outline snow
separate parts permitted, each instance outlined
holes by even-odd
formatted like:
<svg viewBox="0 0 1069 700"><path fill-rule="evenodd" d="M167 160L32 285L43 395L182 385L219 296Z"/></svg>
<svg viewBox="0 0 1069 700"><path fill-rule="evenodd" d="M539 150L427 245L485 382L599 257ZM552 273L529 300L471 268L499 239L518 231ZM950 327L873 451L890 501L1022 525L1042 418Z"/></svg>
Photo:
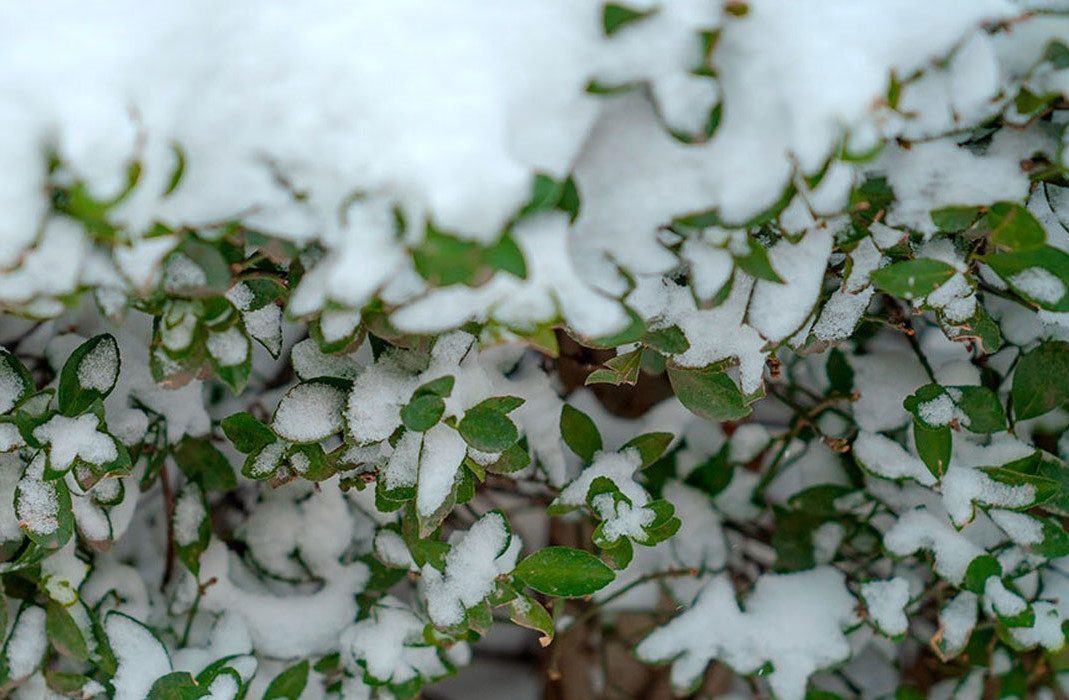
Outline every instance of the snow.
<svg viewBox="0 0 1069 700"><path fill-rule="evenodd" d="M1028 192L1029 179L1021 170L1017 158L977 155L946 139L914 144L907 150L889 145L877 166L887 173L888 180L896 195L896 202L887 216L888 225L908 228L930 235L938 231L929 214L931 210L949 206L988 205L998 201L1024 199Z"/></svg>
<svg viewBox="0 0 1069 700"><path fill-rule="evenodd" d="M593 481L599 477L606 477L636 506L645 505L650 498L645 490L634 481L634 473L641 467L641 460L637 450L632 448L619 452L601 452L595 455L593 462L575 479L564 487L557 499L560 504L570 506L580 506L585 505L588 492Z"/></svg>
<svg viewBox="0 0 1069 700"><path fill-rule="evenodd" d="M240 562L234 561L221 541L213 540L201 557L201 578L208 581L214 576L218 581L207 589L201 603L203 609L216 612L227 612L241 616L247 626L255 648L259 654L284 658L326 653L336 649L339 636L357 614L355 596L365 587L369 574L367 567L359 562L343 566L336 563L321 572L325 584L315 593L282 596L240 585L234 580L243 574Z"/></svg>
<svg viewBox="0 0 1069 700"><path fill-rule="evenodd" d="M896 577L885 581L872 581L861 584L861 595L873 624L882 632L892 637L899 637L907 632L908 624L905 608L909 601L909 585L907 580L901 577Z"/></svg>
<svg viewBox="0 0 1069 700"><path fill-rule="evenodd" d="M672 565L716 571L724 567L728 554L720 518L705 494L678 481L670 480L664 486L663 497L675 506L675 514L681 521L681 526L676 535L668 540L667 544L672 556Z"/></svg>
<svg viewBox="0 0 1069 700"><path fill-rule="evenodd" d="M1017 643L1027 647L1041 646L1050 651L1057 651L1063 648L1065 644L1065 635L1062 628L1065 618L1054 605L1046 601L1037 601L1032 605L1035 616L1034 624L1030 627L1020 628L1009 628L1009 633Z"/></svg>
<svg viewBox="0 0 1069 700"><path fill-rule="evenodd" d="M345 415L351 437L359 443L375 442L387 439L401 423L399 409L406 404L411 397L412 392L418 385L400 366L387 357L368 368L356 378L349 396Z"/></svg>
<svg viewBox="0 0 1069 700"><path fill-rule="evenodd" d="M188 483L183 489L176 501L174 507L173 522L174 542L180 546L188 546L196 542L199 538L199 527L208 515L202 500L203 496L201 490L196 484Z"/></svg>
<svg viewBox="0 0 1069 700"><path fill-rule="evenodd" d="M1014 592L1007 589L1001 579L996 576L992 576L987 579L984 588L983 603L989 610L993 610L999 617L1012 617L1023 613L1028 607L1027 602Z"/></svg>
<svg viewBox="0 0 1069 700"><path fill-rule="evenodd" d="M504 518L499 512L490 512L480 518L466 532L460 533L446 556L444 573L427 564L423 566L422 573L429 615L434 624L442 627L460 623L464 618L465 610L481 602L493 589L495 577L514 568L519 548L519 539L510 535ZM511 537L513 546L509 546Z"/></svg>
<svg viewBox="0 0 1069 700"><path fill-rule="evenodd" d="M942 633L941 640L945 646L949 656L953 656L963 649L967 642L977 621L977 614L978 596L970 591L962 591L949 601L940 611L939 615L940 629Z"/></svg>
<svg viewBox="0 0 1069 700"><path fill-rule="evenodd" d="M77 368L77 378L79 383L83 388L104 392L110 390L114 385L119 373L119 357L117 344L111 337L105 337L94 346L80 361Z"/></svg>
<svg viewBox="0 0 1069 700"><path fill-rule="evenodd" d="M393 530L382 528L376 534L374 540L374 553L385 565L412 570L418 570L406 544L400 534Z"/></svg>
<svg viewBox="0 0 1069 700"><path fill-rule="evenodd" d="M78 590L89 572L89 566L75 555L75 541L72 537L67 544L43 561L41 565L42 580L48 596L62 605L70 607L78 600Z"/></svg>
<svg viewBox="0 0 1069 700"><path fill-rule="evenodd" d="M1004 508L1021 508L1031 505L1035 499L1035 487L1029 483L1013 486L996 481L979 469L956 464L952 461L951 466L943 477L941 482L944 504L954 523L960 527L966 524L972 519L974 510L973 504L977 503Z"/></svg>
<svg viewBox="0 0 1069 700"><path fill-rule="evenodd" d="M972 560L984 553L982 549L952 527L946 519L940 519L925 507L900 514L897 521L884 535L884 546L895 555L904 556L914 554L922 549L932 550L935 558L934 571L953 584L960 585Z"/></svg>
<svg viewBox="0 0 1069 700"><path fill-rule="evenodd" d="M389 458L383 475L385 486L390 489L415 486L417 482L419 459L423 441L423 435L412 431L406 431L401 437Z"/></svg>
<svg viewBox="0 0 1069 700"><path fill-rule="evenodd" d="M15 508L20 526L33 533L40 535L50 535L59 529L59 500L55 483L42 480L43 474L43 457L38 457L28 468L23 478L19 481L16 493Z"/></svg>
<svg viewBox="0 0 1069 700"><path fill-rule="evenodd" d="M8 413L14 406L16 401L21 395L25 388L23 384L22 379L10 365L5 361L0 361L0 413Z"/></svg>
<svg viewBox="0 0 1069 700"><path fill-rule="evenodd" d="M1032 267L1023 270L1011 276L1008 281L1014 287L1031 299L1051 305L1057 304L1065 296L1066 288L1062 280L1044 268Z"/></svg>
<svg viewBox="0 0 1069 700"><path fill-rule="evenodd" d="M254 458L250 472L252 476L259 478L273 473L279 466L288 446L283 441L275 441L265 446Z"/></svg>
<svg viewBox="0 0 1069 700"><path fill-rule="evenodd" d="M648 661L673 661L671 679L674 686L687 689L699 679L709 661L719 659L740 673L752 673L769 661L775 669L766 677L775 695L786 700L799 700L804 697L807 679L816 671L845 660L851 650L842 630L854 623L856 602L845 587L842 574L828 566L798 573L761 576L747 600L744 609L740 609L728 576L716 576L704 586L692 606L666 625L657 629L642 641L636 649L639 658Z"/></svg>
<svg viewBox="0 0 1069 700"><path fill-rule="evenodd" d="M919 387L930 382L918 360L911 354L896 352L876 352L864 355L849 355L848 360L854 372L854 388L861 396L852 406L855 419L861 429L874 432L894 430L903 426L909 421L910 416L903 406L903 401Z"/></svg>
<svg viewBox="0 0 1069 700"><path fill-rule="evenodd" d="M353 334L360 321L360 313L349 311L329 310L323 312L320 316L320 329L325 340L330 343L339 341Z"/></svg>
<svg viewBox="0 0 1069 700"><path fill-rule="evenodd" d="M1064 604L1034 548L1044 538L1044 522L1029 514L1036 489L999 483L983 469L1031 453L1035 436L1064 430L1061 412L1014 427L1016 436L955 433L951 465L938 483L915 453L902 400L926 383L971 384L1010 372L1016 349L983 358L964 342L951 351L929 341L939 324L966 325L982 302L1014 346L1069 337L1069 321L990 294L1008 287L1048 307L1066 296L1063 280L1038 266L999 281L956 237L936 236L933 208L1029 199L1053 246L1069 250L1064 189L1040 181L1035 166L1062 162L1064 111L1028 124L1010 103L1023 85L1038 95L1066 93L1069 72L1036 65L1049 41L1066 36L1066 20L1007 1L842 0L636 1L651 16L605 37L597 0L548 0L516 6L480 2L292 3L84 4L47 0L7 12L0 110L0 304L7 312L0 334L43 384L52 376L38 357L45 346L54 372L82 339L113 331L76 368L81 386L110 394L102 416L46 416L33 435L48 448L35 457L12 424L1 424L0 541L56 534L67 487L78 535L40 565L39 589L85 622L83 603L99 608L120 661L116 697L138 698L173 665L147 628L107 610L120 609L176 641L198 583L184 570L159 594L166 528L180 547L194 543L208 509L198 486L184 483L168 524L159 488L138 488L146 467L83 492L75 479L118 457L120 441L140 456L210 432L226 414L279 406L271 421L280 438L251 459L253 477L305 472L310 461L293 443L319 442L342 455L346 485L376 476L387 490L407 488L420 525L436 524L467 458L484 465L495 457L470 449L452 425L467 409L489 396L516 395L527 401L511 414L533 458L508 498L491 482L470 505L477 514L500 498L528 539L540 544L544 523L517 503L528 499L582 508L595 477L608 477L631 503L600 495L592 505L607 540L640 536L653 517L637 454L618 446L653 427L682 435L675 475L681 479L725 448L731 480L715 498L672 477L659 488L683 523L675 538L636 551L633 564L593 599L603 601L651 572L694 568L700 575L634 586L609 607L649 609L670 599L686 610L639 645L643 657L672 662L674 683L687 686L715 658L743 673L760 671L754 692L798 699L812 674L854 658L845 679L898 663L898 645L855 627L859 609L888 637L907 633L909 593L933 572L954 586L983 551L998 551L1008 578L987 580L982 603L986 616L1034 609L1036 625L1007 631L1021 645L1060 649ZM340 652L352 698L378 694L361 680L396 683L444 676L468 648L431 646L425 626L458 624L514 565L521 546L501 514L446 520L451 546L443 571L417 566L397 528L403 516L374 509L375 488L340 493L336 479L315 486L296 478L283 486L247 481L212 508L236 546L213 540L202 558L203 601L173 667L198 671L224 649L208 639L215 615L233 616L246 638L232 666L257 679L302 657ZM841 454L816 440L788 442L783 472L766 484L764 470L790 419L775 401L758 404L751 422L725 427L698 420L671 397L637 419L609 414L594 395L518 338L535 331L603 338L626 327L631 309L654 331L678 326L690 348L664 358L682 368L723 362L742 392L755 392L780 369L798 400L814 406L827 394L824 348L835 343L848 355L859 399L837 402L813 427L848 440L865 476L859 481ZM824 563L843 565L861 541L834 520L812 528L814 571L769 575L777 553L751 534L772 527L766 510L819 483L849 485L853 493L835 507L871 524L893 556L847 579ZM911 309L933 380L894 328L849 340L864 314L882 312L870 277L880 266L907 253L950 262L959 272ZM227 263L256 253L250 233L271 235L303 250L279 300L258 302L249 282L229 282L229 310L209 328L198 317L217 281L197 249L230 235ZM487 248L506 236L522 253L527 276L488 270L473 285L434 286L412 263L430 227ZM156 385L149 369L150 307L170 289L154 360L204 341L216 367L252 363L250 393L234 397L200 374L178 389ZM120 193L134 158L142 171L136 188L106 213L118 229L115 242L52 208L57 187L77 185L102 202ZM399 413L420 384L449 375L457 380L442 422L422 435L403 429ZM563 445L557 422L565 399L593 415L606 446L585 470ZM521 214L537 175L575 183L582 202L574 221L558 209ZM940 613L943 654L961 649L978 617L978 596L961 592ZM853 218L851 191L875 177L886 177L897 198L865 233ZM15 625L27 680L18 696L44 695L39 635L18 632L42 611L29 606ZM370 555L410 573L387 598L363 595ZM302 325L314 321L328 342L355 334L364 312L373 339L351 353L324 355ZM784 284L755 279L735 264L761 240ZM918 408L929 425L965 424L951 392ZM10 411L23 388L17 374L0 362L0 413ZM748 225L791 187L787 209L764 225ZM185 177L164 197L177 147L185 158ZM242 693L229 672L208 689L220 698ZM258 264L229 268L234 281L272 273ZM933 607L918 605L915 632L928 636ZM1006 109L1020 128L983 132ZM983 690L982 670L964 676L962 692ZM684 223L695 213L717 214L717 226ZM246 333L282 359L252 354ZM44 481L46 455L52 470L74 469L59 481ZM887 104L890 81L902 89L897 106ZM352 391L309 379L352 380ZM590 83L625 89L596 96ZM286 386L288 361L302 384ZM713 108L720 123L705 135Z"/></svg>
<svg viewBox="0 0 1069 700"><path fill-rule="evenodd" d="M602 521L602 534L606 542L612 543L623 537L643 539L645 535L643 528L653 522L656 513L646 507L635 507L624 501L617 503L611 494L603 493L594 497L592 501L592 508Z"/></svg>
<svg viewBox="0 0 1069 700"><path fill-rule="evenodd" d="M381 683L401 684L418 677L430 679L445 675L448 670L439 657L437 648L426 643L423 632L426 623L403 603L388 595L371 610L369 617L346 629L341 636L341 645L351 666L355 669L358 665L364 668L370 677Z"/></svg>
<svg viewBox="0 0 1069 700"><path fill-rule="evenodd" d="M922 402L917 405L917 412L920 418L926 423L931 426L942 426L949 425L956 416L957 412L954 403L951 398L947 393L943 393L931 400Z"/></svg>
<svg viewBox="0 0 1069 700"><path fill-rule="evenodd" d="M898 443L880 434L862 430L853 444L853 453L859 463L869 471L879 476L890 479L911 479L927 486L933 485L936 481L926 465L917 457L909 453Z"/></svg>
<svg viewBox="0 0 1069 700"><path fill-rule="evenodd" d="M1037 544L1043 541L1043 529L1041 521L1025 514L1012 511L994 508L987 511L992 520L1017 544L1024 546Z"/></svg>
<svg viewBox="0 0 1069 700"><path fill-rule="evenodd" d="M739 383L743 392L752 393L760 387L766 359L766 340L752 327L744 322L750 297L754 287L754 280L743 272L736 270L730 294L720 305L709 309L698 309L689 289L665 278L642 277L637 279L634 290L627 296L627 301L649 324L653 330L677 325L690 343L689 349L673 357L676 363L684 367L703 367L720 360L735 358L739 361Z"/></svg>
<svg viewBox="0 0 1069 700"><path fill-rule="evenodd" d="M119 456L114 440L105 432L99 430L100 420L96 415L86 414L72 418L56 414L47 422L34 429L33 434L36 439L49 446L49 465L53 471L65 471L70 468L76 458L93 465L101 465L114 460Z"/></svg>
<svg viewBox="0 0 1069 700"><path fill-rule="evenodd" d="M281 349L282 341L282 331L281 327L282 311L280 307L272 303L252 311L244 312L242 316L246 329L251 337L263 343L266 348L273 354L278 354Z"/></svg>
<svg viewBox="0 0 1069 700"><path fill-rule="evenodd" d="M111 612L104 618L104 628L110 645L118 663L118 668L112 681L115 691L114 700L142 700L147 694L155 680L171 671L171 661L165 648L158 638L142 624L134 619L120 613Z"/></svg>
<svg viewBox="0 0 1069 700"><path fill-rule="evenodd" d="M176 253L168 259L164 272L163 285L166 290L173 293L179 293L205 286L208 282L206 272L196 262L183 253Z"/></svg>
<svg viewBox="0 0 1069 700"><path fill-rule="evenodd" d="M23 679L33 673L40 665L47 647L45 628L45 612L43 608L35 606L26 606L19 613L13 625L4 650L7 674L12 679Z"/></svg>
<svg viewBox="0 0 1069 700"><path fill-rule="evenodd" d="M431 515L445 502L453 488L457 473L467 452L467 444L456 430L440 422L424 434L420 453L416 503L419 514L426 517Z"/></svg>
<svg viewBox="0 0 1069 700"><path fill-rule="evenodd" d="M832 232L827 228L810 231L800 242L793 244L783 239L769 250L770 263L784 281L783 284L762 280L757 281L754 287L747 315L749 324L770 341L776 342L786 339L799 329L812 312L822 287L824 272L832 245Z"/></svg>
<svg viewBox="0 0 1069 700"><path fill-rule="evenodd" d="M735 463L745 464L756 458L768 445L771 439L769 431L762 423L751 422L738 425L731 436L729 444L729 459Z"/></svg>
<svg viewBox="0 0 1069 700"><path fill-rule="evenodd" d="M247 359L249 352L249 341L238 326L232 326L224 331L209 333L206 343L209 353L222 367L230 367L242 364Z"/></svg>
<svg viewBox="0 0 1069 700"><path fill-rule="evenodd" d="M485 322L491 318L510 328L522 331L530 330L562 318L580 334L592 338L607 336L623 330L630 320L621 305L590 286L578 272L568 249L570 232L566 215L560 213L535 216L518 224L513 231L513 236L524 255L527 267L527 277L522 281L510 275L498 274L491 282L478 288L456 285L433 290L394 313L390 320L401 330L418 333L440 332L473 320Z"/></svg>
<svg viewBox="0 0 1069 700"><path fill-rule="evenodd" d="M342 427L342 410L346 401L345 393L335 385L319 382L307 382L298 385L289 390L279 403L272 420L272 427L281 438L295 442L316 442L332 434L340 431Z"/></svg>

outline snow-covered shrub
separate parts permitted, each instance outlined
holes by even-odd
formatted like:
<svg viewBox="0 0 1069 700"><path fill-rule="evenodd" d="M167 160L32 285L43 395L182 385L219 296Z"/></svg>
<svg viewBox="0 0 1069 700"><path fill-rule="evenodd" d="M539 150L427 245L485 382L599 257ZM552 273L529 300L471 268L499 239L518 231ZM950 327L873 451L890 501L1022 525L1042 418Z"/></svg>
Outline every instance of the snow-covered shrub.
<svg viewBox="0 0 1069 700"><path fill-rule="evenodd" d="M1069 275L1069 6L1059 0L540 0L522 3L417 0L158 2L42 0L8 5L0 24L0 496L0 693L18 698L407 698L485 658L491 626L519 624L530 673L443 690L453 697L518 697L544 683L610 697L659 697L664 685L709 697L845 698L1062 697L1069 691L1064 629L1069 609Z"/></svg>

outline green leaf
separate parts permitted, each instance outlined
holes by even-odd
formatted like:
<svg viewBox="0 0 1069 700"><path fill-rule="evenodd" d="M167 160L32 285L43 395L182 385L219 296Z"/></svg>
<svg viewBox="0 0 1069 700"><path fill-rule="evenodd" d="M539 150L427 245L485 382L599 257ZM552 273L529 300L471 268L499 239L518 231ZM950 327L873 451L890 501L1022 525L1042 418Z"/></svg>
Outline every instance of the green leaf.
<svg viewBox="0 0 1069 700"><path fill-rule="evenodd" d="M527 279L527 269L525 259L521 250L513 238L505 234L496 244L485 250L484 257L486 264L491 268L507 272L520 279Z"/></svg>
<svg viewBox="0 0 1069 700"><path fill-rule="evenodd" d="M997 559L986 553L975 557L968 565L963 583L963 588L979 595L983 594L986 581L992 576L1002 576L1002 568Z"/></svg>
<svg viewBox="0 0 1069 700"><path fill-rule="evenodd" d="M625 569L633 559L634 553L634 548L630 539L626 537L619 537L613 543L601 541L600 536L604 525L599 525L595 530L594 541L601 550L601 558L609 566L617 571Z"/></svg>
<svg viewBox="0 0 1069 700"><path fill-rule="evenodd" d="M615 3L605 3L603 7L602 20L603 30L606 36L611 36L625 27L633 23L641 20L653 14L656 10L637 10Z"/></svg>
<svg viewBox="0 0 1069 700"><path fill-rule="evenodd" d="M1058 495L1060 488L1059 482L1047 476L1043 469L1044 461L1044 453L1040 450L1036 450L1032 455L1000 466L984 468L984 472L991 478L998 482L1016 487L1021 486L1031 486L1033 490L1033 496L1031 501L1025 504L1017 506L1004 506L1010 509L1017 510L1027 509L1046 502Z"/></svg>
<svg viewBox="0 0 1069 700"><path fill-rule="evenodd" d="M206 438L185 437L172 452L175 461L186 477L197 483L206 491L231 491L237 487L236 477L228 459ZM246 416L255 421L249 414L236 414ZM223 420L224 424L235 415ZM271 433L272 441L275 436Z"/></svg>
<svg viewBox="0 0 1069 700"><path fill-rule="evenodd" d="M522 440L503 451L500 458L495 462L484 467L486 472L498 474L510 474L520 470L526 467L531 463L530 453Z"/></svg>
<svg viewBox="0 0 1069 700"><path fill-rule="evenodd" d="M531 596L521 595L512 599L508 604L509 617L515 624L540 632L542 636L541 642L544 647L552 640L555 631L552 617L540 603Z"/></svg>
<svg viewBox="0 0 1069 700"><path fill-rule="evenodd" d="M963 231L973 225L979 217L981 212L980 208L975 206L950 206L931 210L930 215L933 222L941 232L954 232Z"/></svg>
<svg viewBox="0 0 1069 700"><path fill-rule="evenodd" d="M1003 341L1000 327L990 316L986 310L981 304L977 304L976 309L973 316L965 322L958 337L965 338L975 338L981 346L982 351L988 354L993 354L1003 347Z"/></svg>
<svg viewBox="0 0 1069 700"><path fill-rule="evenodd" d="M956 404L968 419L968 424L963 426L968 430L975 433L986 434L1003 431L1008 427L1004 409L997 395L987 387L962 385L958 386L948 387L948 391Z"/></svg>
<svg viewBox="0 0 1069 700"><path fill-rule="evenodd" d="M654 512L654 519L650 524L643 526L646 536L641 539L635 539L641 544L648 546L654 546L676 534L681 526L681 520L674 515L675 509L671 502L664 499L658 499L648 503L645 508Z"/></svg>
<svg viewBox="0 0 1069 700"><path fill-rule="evenodd" d="M80 697L89 696L81 690L91 679L81 674L45 669L43 672L48 688L57 693L70 697Z"/></svg>
<svg viewBox="0 0 1069 700"><path fill-rule="evenodd" d="M1021 357L1014 372L1011 392L1014 413L1016 420L1025 420L1039 416L1064 405L1069 398L1069 344L1060 340L1042 343Z"/></svg>
<svg viewBox="0 0 1069 700"><path fill-rule="evenodd" d="M619 355L609 359L602 368L597 369L587 376L585 381L586 385L605 383L618 386L622 384L633 385L638 381L641 366L642 350L637 349L630 352Z"/></svg>
<svg viewBox="0 0 1069 700"><path fill-rule="evenodd" d="M910 300L928 295L948 280L957 272L955 268L947 263L929 258L919 258L911 260L899 262L875 271L869 277L879 289L894 296Z"/></svg>
<svg viewBox="0 0 1069 700"><path fill-rule="evenodd" d="M612 582L615 577L613 571L595 556L589 552L561 546L551 546L535 552L521 561L512 572L513 576L529 587L543 594L561 597L580 597L590 595Z"/></svg>
<svg viewBox="0 0 1069 700"><path fill-rule="evenodd" d="M85 412L96 401L107 397L114 387L120 368L120 358L117 342L111 334L102 334L89 339L74 350L61 369L58 390L58 403L60 411L67 416L74 416Z"/></svg>
<svg viewBox="0 0 1069 700"><path fill-rule="evenodd" d="M591 462L595 454L602 449L603 445L601 436L595 424L591 418L569 404L563 404L560 418L560 431L565 444L586 463Z"/></svg>
<svg viewBox="0 0 1069 700"><path fill-rule="evenodd" d="M661 457L674 438L673 433L661 432L656 432L636 436L622 446L621 451L631 448L636 449L640 456L642 468L648 467Z"/></svg>
<svg viewBox="0 0 1069 700"><path fill-rule="evenodd" d="M437 230L433 225L427 224L424 239L419 247L412 251L413 263L418 273L431 284L437 286L445 286L455 284L473 284L477 279L481 270L485 267L483 248L475 242L464 240Z"/></svg>
<svg viewBox="0 0 1069 700"><path fill-rule="evenodd" d="M825 371L831 386L834 390L843 395L849 396L853 390L854 372L848 361L844 352L838 348L832 348L829 353Z"/></svg>
<svg viewBox="0 0 1069 700"><path fill-rule="evenodd" d="M322 446L317 443L295 445L289 449L287 456L289 460L291 471L307 480L319 482L332 477L336 472L334 466L327 456Z"/></svg>
<svg viewBox="0 0 1069 700"><path fill-rule="evenodd" d="M46 607L46 634L51 644L59 653L73 660L83 662L88 659L89 655L86 641L79 627L65 607L54 601L49 601Z"/></svg>
<svg viewBox="0 0 1069 700"><path fill-rule="evenodd" d="M679 354L687 351L690 347L690 343L681 329L675 325L648 332L644 340L645 344L664 354Z"/></svg>
<svg viewBox="0 0 1069 700"><path fill-rule="evenodd" d="M751 410L745 396L732 379L723 371L710 367L699 369L687 369L669 365L667 369L671 385L679 401L696 415L715 422L740 419L750 414Z"/></svg>
<svg viewBox="0 0 1069 700"><path fill-rule="evenodd" d="M468 444L477 449L486 452L494 453L503 451L515 443L519 438L519 433L514 423L502 412L488 405L484 402L467 410L458 425L458 431Z"/></svg>
<svg viewBox="0 0 1069 700"><path fill-rule="evenodd" d="M405 427L416 432L424 432L437 425L445 410L445 403L440 396L433 394L424 394L416 397L401 409L400 415Z"/></svg>
<svg viewBox="0 0 1069 700"><path fill-rule="evenodd" d="M724 490L730 483L734 475L734 469L729 462L730 446L726 444L713 455L692 469L685 479L685 483L701 491L711 498Z"/></svg>
<svg viewBox="0 0 1069 700"><path fill-rule="evenodd" d="M1022 205L1009 202L1000 202L991 206L985 214L985 222L991 231L990 242L997 247L1006 250L1014 251L1042 247L1046 241L1046 233L1039 221Z"/></svg>
<svg viewBox="0 0 1069 700"><path fill-rule="evenodd" d="M1038 543L1031 545L1027 548L1039 555L1052 560L1069 555L1069 534L1057 519L1049 517L1038 518L1041 522L1043 539Z"/></svg>
<svg viewBox="0 0 1069 700"><path fill-rule="evenodd" d="M265 692L262 700L273 700L283 698L287 700L298 700L304 690L307 683L309 672L309 661L305 659L287 669L274 678Z"/></svg>
<svg viewBox="0 0 1069 700"><path fill-rule="evenodd" d="M1056 69L1061 70L1069 67L1069 48L1064 42L1051 39L1044 52L1043 60L1050 63Z"/></svg>
<svg viewBox="0 0 1069 700"><path fill-rule="evenodd" d="M251 454L257 452L267 445L277 440L275 433L266 425L247 412L240 412L223 419L221 425L224 433L238 451L247 454Z"/></svg>
<svg viewBox="0 0 1069 700"><path fill-rule="evenodd" d="M413 398L429 395L445 398L450 396L455 383L455 378L451 375L445 375L424 384L418 387L413 394Z"/></svg>
<svg viewBox="0 0 1069 700"><path fill-rule="evenodd" d="M509 413L524 404L524 399L514 396L507 395L494 397L483 400L476 407L490 409L505 414Z"/></svg>
<svg viewBox="0 0 1069 700"><path fill-rule="evenodd" d="M749 253L745 256L735 258L737 266L753 277L772 282L783 284L783 280L772 266L769 258L767 248L751 238L749 242Z"/></svg>
<svg viewBox="0 0 1069 700"><path fill-rule="evenodd" d="M154 682L145 700L194 700L210 694L207 688L198 684L189 672L181 671L175 671L159 678Z"/></svg>
<svg viewBox="0 0 1069 700"><path fill-rule="evenodd" d="M945 474L951 458L952 440L952 432L948 426L942 426L935 428L926 427L920 420L915 419L913 424L914 430L914 440L918 454L929 470L938 481Z"/></svg>
<svg viewBox="0 0 1069 700"><path fill-rule="evenodd" d="M984 256L983 260L1001 277L1005 280L1012 290L1024 298L1044 309L1057 312L1068 312L1069 306L1069 253L1050 246L1042 247Z"/></svg>
<svg viewBox="0 0 1069 700"><path fill-rule="evenodd" d="M540 211L544 211L554 208L560 200L564 190L564 183L556 181L551 177L538 172L533 182L531 196L528 202L520 211L520 216L526 216Z"/></svg>

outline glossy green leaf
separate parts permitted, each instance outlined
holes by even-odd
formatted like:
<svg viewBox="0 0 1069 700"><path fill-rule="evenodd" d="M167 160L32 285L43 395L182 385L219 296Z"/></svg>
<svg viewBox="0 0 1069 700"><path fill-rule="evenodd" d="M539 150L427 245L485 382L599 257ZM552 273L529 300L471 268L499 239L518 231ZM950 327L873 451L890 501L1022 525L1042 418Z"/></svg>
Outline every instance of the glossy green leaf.
<svg viewBox="0 0 1069 700"><path fill-rule="evenodd" d="M708 420L717 421L737 420L750 414L752 410L748 403L745 396L732 379L723 371L712 368L692 369L675 367L669 364L668 374L671 385L679 401L695 414Z"/></svg>
<svg viewBox="0 0 1069 700"><path fill-rule="evenodd" d="M1013 412L1017 420L1023 420L1039 416L1064 405L1069 398L1069 343L1062 341L1043 342L1023 355L1019 361L1014 372L1011 394L1013 402Z"/></svg>
<svg viewBox="0 0 1069 700"><path fill-rule="evenodd" d="M228 416L221 421L221 427L224 433L238 451L247 454L251 454L260 450L265 446L277 440L275 433L266 425L247 412L242 412Z"/></svg>
<svg viewBox="0 0 1069 700"><path fill-rule="evenodd" d="M603 448L602 437L592 419L584 413L568 404L563 404L560 418L560 428L562 437L566 445L585 462L591 462L595 454Z"/></svg>
<svg viewBox="0 0 1069 700"><path fill-rule="evenodd" d="M948 280L957 272L955 268L947 263L929 258L919 258L911 260L902 261L877 270L871 274L870 279L881 290L894 296L909 300L927 296Z"/></svg>
<svg viewBox="0 0 1069 700"><path fill-rule="evenodd" d="M561 546L550 546L535 552L518 563L512 574L517 579L531 588L543 594L562 597L581 597L593 594L613 581L615 576L611 569L589 552Z"/></svg>
<svg viewBox="0 0 1069 700"><path fill-rule="evenodd" d="M274 700L278 699L293 700L299 700L307 684L310 663L305 659L283 671L273 679L264 694L263 700Z"/></svg>

